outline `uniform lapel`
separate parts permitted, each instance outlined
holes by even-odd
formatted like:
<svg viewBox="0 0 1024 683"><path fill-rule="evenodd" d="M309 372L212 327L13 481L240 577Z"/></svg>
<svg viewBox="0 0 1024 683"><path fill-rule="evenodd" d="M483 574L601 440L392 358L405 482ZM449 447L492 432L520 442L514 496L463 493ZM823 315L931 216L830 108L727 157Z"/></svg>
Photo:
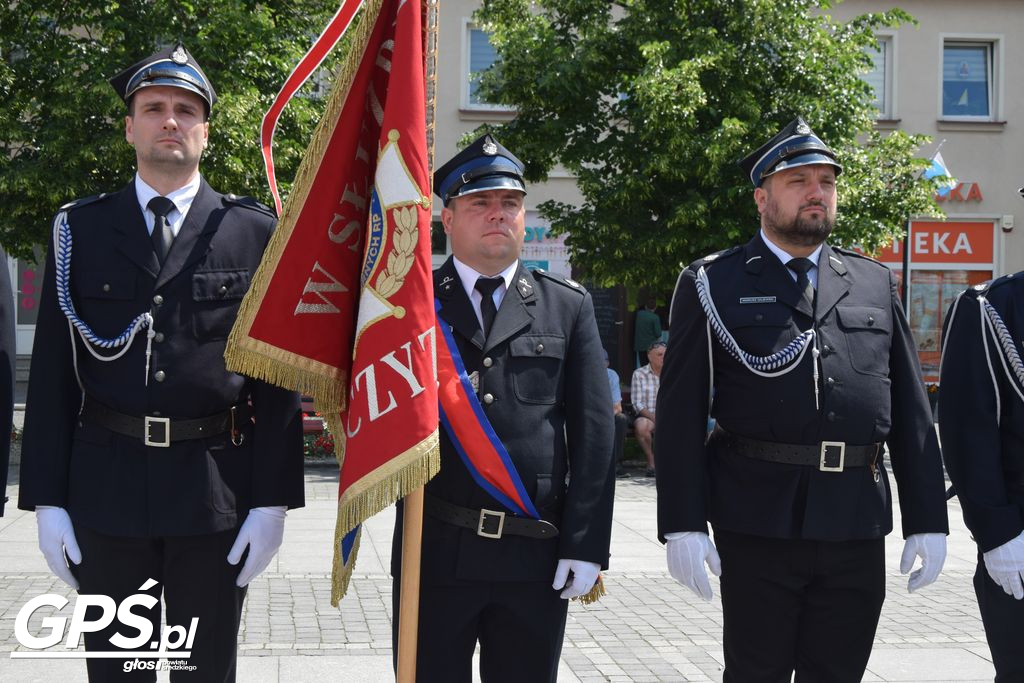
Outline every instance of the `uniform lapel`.
<svg viewBox="0 0 1024 683"><path fill-rule="evenodd" d="M818 321L822 320L835 305L841 299L846 295L851 286L847 273L847 269L841 256L833 251L828 244L825 244L820 255L818 269L817 303L815 312L815 316Z"/></svg>
<svg viewBox="0 0 1024 683"><path fill-rule="evenodd" d="M797 288L796 283L789 270L765 244L759 232L746 248L747 256L746 269L757 276L756 285L758 290L767 295L773 295L780 301L809 317L813 316L813 311Z"/></svg>
<svg viewBox="0 0 1024 683"><path fill-rule="evenodd" d="M121 239L116 240L116 249L155 279L160 271L160 265L145 223L143 211L140 206L133 181L117 195L116 202L114 229L121 235Z"/></svg>
<svg viewBox="0 0 1024 683"><path fill-rule="evenodd" d="M451 256L434 274L434 288L435 294L441 305L439 316L452 327L459 335L468 340L479 349L484 349L484 334L457 272Z"/></svg>
<svg viewBox="0 0 1024 683"><path fill-rule="evenodd" d="M536 300L536 285L532 275L520 262L512 283L512 287L506 291L484 348L485 353L532 323L534 316L527 306Z"/></svg>
<svg viewBox="0 0 1024 683"><path fill-rule="evenodd" d="M204 255L210 242L207 238L197 250L197 243L204 234L215 230L221 214L215 211L220 203L218 196L202 178L200 186L177 236L174 240L156 282L156 288L160 288L192 263Z"/></svg>

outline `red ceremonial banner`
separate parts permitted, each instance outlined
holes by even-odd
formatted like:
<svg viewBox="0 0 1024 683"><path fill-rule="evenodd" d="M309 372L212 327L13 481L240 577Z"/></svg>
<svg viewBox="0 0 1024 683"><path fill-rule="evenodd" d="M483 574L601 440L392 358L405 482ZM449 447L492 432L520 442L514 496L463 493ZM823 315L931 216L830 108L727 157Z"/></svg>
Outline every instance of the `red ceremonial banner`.
<svg viewBox="0 0 1024 683"><path fill-rule="evenodd" d="M345 592L358 546L358 524L424 483L439 470L436 356L430 250L431 190L427 141L425 4L406 0L369 0L353 33L349 55L340 69L325 114L312 139L272 241L243 304L226 350L228 368L312 395L334 434L341 472L334 556L333 605Z"/></svg>

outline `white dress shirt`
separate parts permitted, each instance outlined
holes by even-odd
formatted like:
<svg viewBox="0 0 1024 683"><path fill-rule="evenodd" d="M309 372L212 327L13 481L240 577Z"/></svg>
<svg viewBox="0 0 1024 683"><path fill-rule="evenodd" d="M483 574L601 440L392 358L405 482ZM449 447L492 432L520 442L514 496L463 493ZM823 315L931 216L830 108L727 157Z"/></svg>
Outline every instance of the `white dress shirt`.
<svg viewBox="0 0 1024 683"><path fill-rule="evenodd" d="M148 233L152 235L155 222L155 216L148 208L149 201L156 196L165 196L175 205L175 209L171 211L167 218L173 233L176 238L184 221L184 220L199 189L201 180L201 175L197 173L189 183L182 187L175 190L167 195L162 195L146 183L137 173L135 179L135 187L138 201L146 223Z"/></svg>
<svg viewBox="0 0 1024 683"><path fill-rule="evenodd" d="M790 254L770 240L762 227L760 234L766 245L778 258L784 266L795 257ZM818 282L818 265L823 246L821 243L807 258L812 262L813 266L808 272L808 278L813 288L816 290ZM797 280L797 273L787 267L787 271L796 283Z"/></svg>
<svg viewBox="0 0 1024 683"><path fill-rule="evenodd" d="M505 293L512 283L513 278L518 269L518 260L514 262L507 268L495 276L483 275L453 256L453 262L462 283L463 287L471 302L481 328L484 329L481 309L482 295L475 287L477 279L481 277L501 277L504 282L496 287L492 295L496 310L500 308Z"/></svg>

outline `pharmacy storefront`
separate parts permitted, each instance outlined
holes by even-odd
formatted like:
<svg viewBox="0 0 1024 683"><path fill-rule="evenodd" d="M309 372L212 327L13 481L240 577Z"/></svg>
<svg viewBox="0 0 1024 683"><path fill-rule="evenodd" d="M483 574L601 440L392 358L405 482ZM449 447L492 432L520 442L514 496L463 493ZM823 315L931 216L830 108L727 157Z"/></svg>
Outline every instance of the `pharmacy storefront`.
<svg viewBox="0 0 1024 683"><path fill-rule="evenodd" d="M942 324L949 307L957 295L968 287L991 279L996 271L996 251L999 233L998 221L991 218L973 218L957 216L944 221L916 220L911 222L909 239L911 247L909 256L911 276L908 293L908 318L917 346L925 381L931 383L938 382ZM905 241L884 250L878 258L895 272L902 282Z"/></svg>

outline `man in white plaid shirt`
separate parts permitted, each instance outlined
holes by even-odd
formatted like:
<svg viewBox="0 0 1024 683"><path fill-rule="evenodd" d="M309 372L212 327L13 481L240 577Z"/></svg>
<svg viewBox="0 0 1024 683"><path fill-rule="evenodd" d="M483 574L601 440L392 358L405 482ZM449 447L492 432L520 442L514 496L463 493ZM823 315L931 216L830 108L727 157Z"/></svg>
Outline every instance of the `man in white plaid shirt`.
<svg viewBox="0 0 1024 683"><path fill-rule="evenodd" d="M655 427L655 412L661 372L664 359L666 343L660 340L652 343L649 347L647 353L649 363L633 371L630 398L637 417L634 423L634 431L647 460L647 476L655 476L653 448L653 442Z"/></svg>

